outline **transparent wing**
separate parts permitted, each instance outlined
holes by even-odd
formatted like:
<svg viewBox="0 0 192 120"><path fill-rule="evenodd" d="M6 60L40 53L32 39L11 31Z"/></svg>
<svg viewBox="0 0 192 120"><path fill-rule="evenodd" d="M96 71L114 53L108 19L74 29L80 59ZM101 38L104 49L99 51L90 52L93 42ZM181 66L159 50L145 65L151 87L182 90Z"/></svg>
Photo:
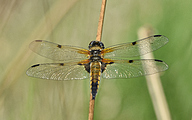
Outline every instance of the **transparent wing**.
<svg viewBox="0 0 192 120"><path fill-rule="evenodd" d="M160 60L150 59L142 59L140 60L114 60L114 62L113 64L109 64L107 65L105 70L102 74L102 77L105 78L109 79L110 78L129 78L142 76L147 75L153 74L159 72L164 71L168 69L168 65L164 62Z"/></svg>
<svg viewBox="0 0 192 120"><path fill-rule="evenodd" d="M58 80L73 80L84 79L89 78L89 73L85 70L84 65L77 65L77 63L73 62L75 63L65 63L67 64L61 63L53 63L37 64L32 66L27 70L26 74L29 76L39 78L45 79Z"/></svg>
<svg viewBox="0 0 192 120"><path fill-rule="evenodd" d="M168 42L168 38L164 36L160 35L153 35L155 36L151 36L134 42L131 42L117 45L109 47L103 50L104 56L105 58L120 57L133 57L143 55L147 53L151 52L158 49L163 46ZM141 49L142 49L142 51L138 50Z"/></svg>
<svg viewBox="0 0 192 120"><path fill-rule="evenodd" d="M46 57L53 60L64 61L75 60L79 60L86 59L88 56L89 51L88 50L77 47L64 45L61 45L46 41L40 40L36 40L32 42L31 42L29 46L30 49L40 55L44 57Z"/></svg>

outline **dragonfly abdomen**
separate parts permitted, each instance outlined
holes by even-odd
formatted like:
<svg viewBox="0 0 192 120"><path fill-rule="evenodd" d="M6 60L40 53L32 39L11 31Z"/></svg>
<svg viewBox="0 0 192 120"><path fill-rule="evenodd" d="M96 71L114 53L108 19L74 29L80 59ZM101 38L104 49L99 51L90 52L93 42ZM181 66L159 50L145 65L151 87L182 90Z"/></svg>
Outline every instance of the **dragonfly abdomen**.
<svg viewBox="0 0 192 120"><path fill-rule="evenodd" d="M92 95L92 99L95 99L95 97L98 91L99 87L100 80L101 70L101 63L97 61L93 61L95 62L91 62L90 67L90 86Z"/></svg>

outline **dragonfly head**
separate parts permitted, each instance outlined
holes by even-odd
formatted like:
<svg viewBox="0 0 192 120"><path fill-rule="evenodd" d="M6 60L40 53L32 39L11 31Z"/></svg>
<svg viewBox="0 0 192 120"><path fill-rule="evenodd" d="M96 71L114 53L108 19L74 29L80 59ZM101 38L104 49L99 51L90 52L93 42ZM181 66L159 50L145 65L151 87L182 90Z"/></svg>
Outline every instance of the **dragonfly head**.
<svg viewBox="0 0 192 120"><path fill-rule="evenodd" d="M98 41L91 41L88 48L90 49L94 47L97 47L95 48L99 47L100 49L104 49L104 44L102 42Z"/></svg>

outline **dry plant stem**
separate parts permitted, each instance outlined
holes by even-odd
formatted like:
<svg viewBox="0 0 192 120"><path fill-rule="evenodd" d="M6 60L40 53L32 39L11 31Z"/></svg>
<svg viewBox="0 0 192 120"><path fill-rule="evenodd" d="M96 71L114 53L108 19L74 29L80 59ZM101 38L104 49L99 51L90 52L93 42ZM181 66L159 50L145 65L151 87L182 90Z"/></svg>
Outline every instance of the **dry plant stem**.
<svg viewBox="0 0 192 120"><path fill-rule="evenodd" d="M97 41L101 41L102 32L104 19L105 12L106 4L107 0L102 0L102 3L101 8L99 21L98 26L96 39Z"/></svg>
<svg viewBox="0 0 192 120"><path fill-rule="evenodd" d="M94 105L95 101L96 100L92 99L92 94L90 94L90 98L89 107L89 116L88 120L93 120L94 112Z"/></svg>
<svg viewBox="0 0 192 120"><path fill-rule="evenodd" d="M166 100L163 89L160 78L160 75L157 73L152 75L146 76L146 79L150 95L152 100L156 115L158 120L171 120L170 114ZM143 38L147 37L151 35L153 35L153 31L152 28L148 27L144 27L140 28L140 29L138 33L138 35L140 39ZM142 56L142 59L154 59L154 58L152 53L148 53L148 54ZM140 50L142 50L141 48Z"/></svg>
<svg viewBox="0 0 192 120"><path fill-rule="evenodd" d="M99 21L98 26L96 39L97 41L101 41L102 33L104 19L106 4L107 0L102 0L102 3L101 8ZM95 101L96 100L92 99L92 95L90 92L90 96L89 109L89 115L88 120L93 120L94 114L94 107Z"/></svg>

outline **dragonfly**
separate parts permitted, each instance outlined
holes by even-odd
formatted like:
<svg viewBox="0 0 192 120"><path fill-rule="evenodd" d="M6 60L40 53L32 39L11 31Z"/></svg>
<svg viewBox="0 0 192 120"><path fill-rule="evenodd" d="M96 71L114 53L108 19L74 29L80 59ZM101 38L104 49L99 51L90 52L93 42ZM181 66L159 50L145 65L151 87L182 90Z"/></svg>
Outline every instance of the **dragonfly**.
<svg viewBox="0 0 192 120"><path fill-rule="evenodd" d="M88 49L86 49L79 47L67 45L62 45L42 40L36 40L30 43L29 48L36 53L42 56L59 62L55 63L49 63L37 64L33 65L28 69L26 73L28 76L45 79L56 80L79 80L86 79L90 78L90 90L92 95L92 99L95 99L96 95L98 91L101 78L105 79L109 79L116 78L114 79L125 78L130 78L148 75L164 71L168 69L168 65L161 60L153 59L126 59L130 58L143 55L156 50L168 43L168 38L162 35L155 35L142 39L133 42L129 42L115 45L105 48L103 43L99 41L91 41L89 44ZM139 49L142 48L142 50Z"/></svg>

